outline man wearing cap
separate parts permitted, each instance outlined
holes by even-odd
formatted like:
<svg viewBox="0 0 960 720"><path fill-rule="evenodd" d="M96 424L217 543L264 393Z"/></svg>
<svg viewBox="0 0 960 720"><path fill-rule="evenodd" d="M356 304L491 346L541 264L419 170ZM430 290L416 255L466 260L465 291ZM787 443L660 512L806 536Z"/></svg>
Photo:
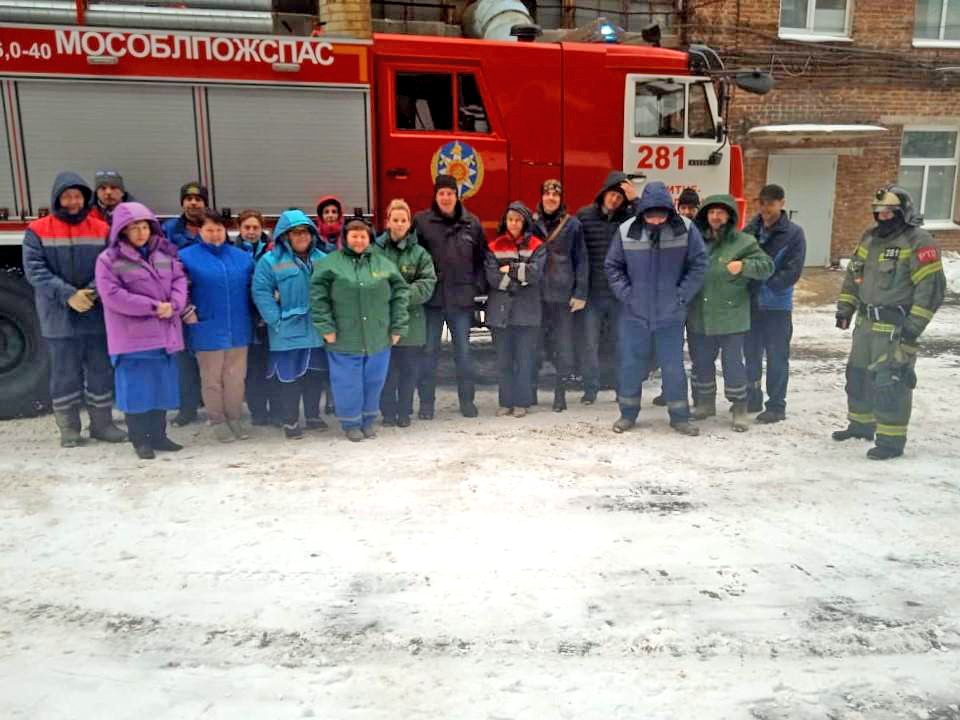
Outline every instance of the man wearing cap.
<svg viewBox="0 0 960 720"><path fill-rule="evenodd" d="M105 222L109 225L112 224L112 214L116 206L122 202L130 202L135 199L125 190L123 177L116 171L108 169L96 169L95 174L95 191L94 204L90 215Z"/></svg>
<svg viewBox="0 0 960 720"><path fill-rule="evenodd" d="M170 218L162 225L165 236L174 243L178 249L182 249L199 241L199 229L202 224L203 212L209 205L209 194L207 188L196 182L188 182L180 188L180 202L183 212L179 217Z"/></svg>
<svg viewBox="0 0 960 720"><path fill-rule="evenodd" d="M544 241L547 255L541 286L543 305L543 327L556 373L553 409L557 413L567 409L565 389L574 371L574 314L586 306L589 281L589 269L582 227L578 219L567 213L563 198L561 181L550 178L541 185L541 200L534 215L533 233ZM535 391L538 378L534 377L533 385ZM536 377L538 366L536 362L533 370Z"/></svg>
<svg viewBox="0 0 960 720"><path fill-rule="evenodd" d="M748 412L759 412L755 422L769 424L785 420L785 401L788 381L790 345L792 334L792 310L793 288L801 276L805 259L805 238L803 230L790 220L784 209L785 195L783 188L775 183L762 187L759 196L759 214L745 227L745 231L757 238L759 245L774 261L774 273L766 281L751 281L751 326L744 340L744 349L748 386ZM767 403L764 411L761 382L764 356L766 356L766 383Z"/></svg>
<svg viewBox="0 0 960 720"><path fill-rule="evenodd" d="M637 197L636 191L632 182L625 173L614 171L609 174L593 203L580 209L576 217L582 223L589 268L589 299L581 319L582 342L581 369L583 377L584 391L581 402L588 405L595 403L599 389L599 352L601 339L605 325L615 335L619 305L611 292L604 268L604 262L612 240L618 235L620 225L634 215L634 203Z"/></svg>
<svg viewBox="0 0 960 720"><path fill-rule="evenodd" d="M183 213L178 217L171 218L163 224L164 235L182 250L200 241L199 230L203 220L203 213L208 204L209 198L208 189L196 182L188 182L180 188L180 200ZM200 378L199 368L195 355L187 349L177 353L180 391L180 405L178 415L171 421L178 426L184 426L197 420L197 410L201 401Z"/></svg>
<svg viewBox="0 0 960 720"><path fill-rule="evenodd" d="M435 181L432 207L418 213L412 222L419 241L431 256L436 270L437 284L433 294L426 304L426 341L422 374L417 388L420 399L419 419L428 420L434 418L436 379L443 323L447 324L453 340L460 410L463 417L476 417L478 413L474 400L475 390L469 339L475 296L484 292L484 262L486 247L482 226L478 218L468 211L461 202L457 182L451 175L439 175Z"/></svg>
<svg viewBox="0 0 960 720"><path fill-rule="evenodd" d="M695 189L691 187L687 187L681 193L678 199L677 206L677 211L679 215L692 221L695 218L700 206L700 199L698 194Z"/></svg>
<svg viewBox="0 0 960 720"><path fill-rule="evenodd" d="M33 287L37 312L50 359L50 394L62 448L82 445L80 408L85 404L90 416L90 436L99 440L116 443L126 441L126 434L114 425L112 418L114 380L113 371L107 351L106 334L102 309L95 287L95 267L98 256L106 248L109 230L108 225L91 214L93 192L81 177L71 172L62 172L55 178L51 198L51 213L28 224L23 243L23 266L26 279Z"/></svg>
<svg viewBox="0 0 960 720"><path fill-rule="evenodd" d="M867 458L885 460L903 455L912 405L912 392L917 380L914 369L918 350L918 339L942 303L946 292L946 282L939 249L930 234L921 228L923 218L916 214L909 194L900 186L892 185L877 191L872 205L876 226L866 232L852 254L838 301L835 325L846 330L857 313L852 346L846 370L846 388L848 404L848 427L831 434L834 440L843 441L853 438L875 440L876 445L867 452Z"/></svg>

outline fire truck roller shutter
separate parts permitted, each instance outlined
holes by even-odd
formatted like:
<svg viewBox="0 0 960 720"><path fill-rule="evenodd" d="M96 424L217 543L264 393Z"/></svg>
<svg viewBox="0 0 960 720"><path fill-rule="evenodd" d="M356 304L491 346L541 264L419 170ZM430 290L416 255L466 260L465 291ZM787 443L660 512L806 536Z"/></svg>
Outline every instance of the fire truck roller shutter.
<svg viewBox="0 0 960 720"><path fill-rule="evenodd" d="M199 176L197 138L192 88L184 86L114 82L108 83L17 81L33 216L50 204L50 189L56 174L66 169L75 170L91 184L96 167L116 169L124 178L126 188L140 201L162 215L179 215L178 189L184 181Z"/></svg>
<svg viewBox="0 0 960 720"><path fill-rule="evenodd" d="M220 206L234 208L253 207L273 216L291 207L299 207L311 214L319 195L338 194L348 212L355 207L371 210L368 93L365 89L225 87L208 88L211 130L211 150L214 182Z"/></svg>
<svg viewBox="0 0 960 720"><path fill-rule="evenodd" d="M5 125L0 134L0 207L8 210L10 219L14 219L19 215L20 209L17 205L14 181L15 165L10 155L8 133ZM8 119L11 111L4 93L0 93L4 96L0 105L1 110L0 117L4 120Z"/></svg>

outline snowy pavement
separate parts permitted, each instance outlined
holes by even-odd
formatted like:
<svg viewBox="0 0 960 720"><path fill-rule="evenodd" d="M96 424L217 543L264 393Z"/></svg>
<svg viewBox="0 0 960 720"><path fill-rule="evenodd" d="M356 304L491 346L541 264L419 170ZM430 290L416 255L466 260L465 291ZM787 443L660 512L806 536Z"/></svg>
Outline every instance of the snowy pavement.
<svg viewBox="0 0 960 720"><path fill-rule="evenodd" d="M960 719L960 304L940 311L926 337L906 457L883 464L865 460L866 443L832 443L828 432L844 424L843 366L851 335L834 329L832 307L798 308L788 422L734 435L726 415L704 423L700 439L671 433L664 412L645 401L639 429L621 436L608 429L617 415L610 392L596 405L554 414L545 405L523 420L493 417L495 391L483 389L477 421L457 416L453 392L443 393L436 421L382 431L378 441L352 445L333 431L292 444L261 428L252 441L219 447L203 438L200 426L170 433L189 448L152 462L137 461L128 445L60 450L50 416L0 425L0 718L144 720L205 719L476 720L757 718L765 720Z"/></svg>

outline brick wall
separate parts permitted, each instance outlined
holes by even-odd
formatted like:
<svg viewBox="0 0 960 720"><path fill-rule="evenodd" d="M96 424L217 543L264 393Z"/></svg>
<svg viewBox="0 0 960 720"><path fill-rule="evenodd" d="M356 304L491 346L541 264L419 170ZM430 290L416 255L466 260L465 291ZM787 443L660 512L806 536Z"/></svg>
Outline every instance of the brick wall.
<svg viewBox="0 0 960 720"><path fill-rule="evenodd" d="M748 213L757 211L753 200L766 179L768 155L788 148L833 151L839 153L834 203L832 255L835 260L847 255L873 220L869 204L874 190L897 179L904 125L960 127L960 74L937 72L935 67L960 66L960 49L913 48L914 21L911 0L892 11L890 0L854 0L849 43L813 43L778 39L780 3L773 0L722 0L694 8L688 19L686 41L712 45L731 67L760 67L773 72L777 85L770 94L760 97L736 91L729 119L732 138L744 146ZM814 135L803 137L746 135L749 129L762 125L799 123L877 125L888 129L885 133L830 139ZM944 248L960 250L960 228L933 232ZM954 222L960 223L960 196L956 202Z"/></svg>
<svg viewBox="0 0 960 720"><path fill-rule="evenodd" d="M372 34L371 15L371 5L370 0L320 0L319 7L320 18L326 22L325 30L327 34L334 36L342 36L354 38L370 38Z"/></svg>

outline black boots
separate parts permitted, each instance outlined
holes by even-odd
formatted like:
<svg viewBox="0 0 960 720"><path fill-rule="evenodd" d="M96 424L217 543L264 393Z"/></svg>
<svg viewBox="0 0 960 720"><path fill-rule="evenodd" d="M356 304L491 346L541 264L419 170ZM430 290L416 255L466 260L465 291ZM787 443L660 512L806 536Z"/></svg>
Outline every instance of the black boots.
<svg viewBox="0 0 960 720"><path fill-rule="evenodd" d="M832 433L832 439L839 442L845 441L849 439L861 439L871 441L874 439L874 431L864 429L853 424L849 424L847 428L843 430L839 430Z"/></svg>
<svg viewBox="0 0 960 720"><path fill-rule="evenodd" d="M87 408L90 416L90 436L101 441L111 443L121 443L127 441L127 434L114 424L112 414L112 408L108 407L104 408L94 408Z"/></svg>
<svg viewBox="0 0 960 720"><path fill-rule="evenodd" d="M151 413L148 412L144 413L126 413L126 422L129 433L129 438L134 448L136 455L141 459L155 459L155 454L151 442Z"/></svg>
<svg viewBox="0 0 960 720"><path fill-rule="evenodd" d="M73 448L83 445L84 441L81 435L81 422L79 408L75 406L66 410L58 411L54 411L54 417L60 433L60 445L64 448Z"/></svg>
<svg viewBox="0 0 960 720"><path fill-rule="evenodd" d="M561 412L567 409L565 394L566 386L564 379L558 376L556 382L554 394L554 398L552 408L554 412Z"/></svg>
<svg viewBox="0 0 960 720"><path fill-rule="evenodd" d="M747 407L747 411L751 413L757 413L763 411L763 389L751 387L748 391Z"/></svg>
<svg viewBox="0 0 960 720"><path fill-rule="evenodd" d="M866 452L866 457L872 460L886 460L902 456L903 452L903 448L897 448L887 445L877 445Z"/></svg>
<svg viewBox="0 0 960 720"><path fill-rule="evenodd" d="M474 402L475 390L473 382L463 381L458 381L458 396L461 414L465 417L470 418L474 418L478 416L478 410Z"/></svg>

